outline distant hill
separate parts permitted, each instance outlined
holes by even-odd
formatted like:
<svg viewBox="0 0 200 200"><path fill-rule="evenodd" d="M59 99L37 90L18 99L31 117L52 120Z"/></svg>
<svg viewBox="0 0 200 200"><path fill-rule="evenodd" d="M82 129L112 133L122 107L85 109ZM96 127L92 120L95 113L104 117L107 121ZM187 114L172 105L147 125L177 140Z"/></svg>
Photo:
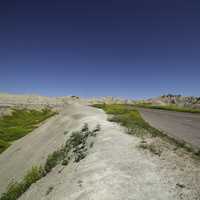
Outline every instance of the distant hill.
<svg viewBox="0 0 200 200"><path fill-rule="evenodd" d="M81 101L79 97L75 96L54 97L50 97L37 95L20 95L12 94L0 93L0 107L2 111L2 108L11 107L26 108L39 109L43 108L48 107L56 109L62 109L62 107L66 104L70 104L77 101Z"/></svg>
<svg viewBox="0 0 200 200"><path fill-rule="evenodd" d="M163 95L155 98L151 98L146 100L139 101L143 103L148 103L154 105L171 105L173 104L180 107L198 108L200 108L200 97L188 96L176 95L170 94L166 94L168 95Z"/></svg>

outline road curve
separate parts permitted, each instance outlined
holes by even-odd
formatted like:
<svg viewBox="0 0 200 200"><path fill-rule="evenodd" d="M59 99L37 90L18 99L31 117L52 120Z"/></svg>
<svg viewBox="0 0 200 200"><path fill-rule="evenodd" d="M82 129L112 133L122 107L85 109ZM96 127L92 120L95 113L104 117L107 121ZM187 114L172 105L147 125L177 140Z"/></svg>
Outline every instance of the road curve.
<svg viewBox="0 0 200 200"><path fill-rule="evenodd" d="M148 123L154 127L164 131L166 133L170 136L171 136L177 139L182 140L190 144L196 149L200 149L200 114L196 114L179 112L162 110L139 108L139 110L142 116Z"/></svg>

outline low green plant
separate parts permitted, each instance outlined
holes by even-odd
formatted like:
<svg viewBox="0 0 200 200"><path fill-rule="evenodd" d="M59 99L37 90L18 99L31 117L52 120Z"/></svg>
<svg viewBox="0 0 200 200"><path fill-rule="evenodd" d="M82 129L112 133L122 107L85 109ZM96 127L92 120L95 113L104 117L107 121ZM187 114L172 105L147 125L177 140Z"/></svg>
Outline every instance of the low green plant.
<svg viewBox="0 0 200 200"><path fill-rule="evenodd" d="M82 127L81 131L73 132L70 137L66 142L64 146L62 146L59 150L55 151L47 157L46 163L45 163L44 167L34 167L29 171L27 173L21 182L14 182L9 185L6 192L1 195L0 200L16 200L34 183L40 179L48 174L56 165L60 164L64 165L68 165L69 162L71 158L74 158L74 162L78 162L82 159L86 157L87 147L86 143L89 136L95 136L94 133L95 131L95 135L97 131L100 130L100 125L96 127L93 131L90 131L87 124L84 124L83 129ZM46 196L50 193L53 188L50 188L47 192Z"/></svg>
<svg viewBox="0 0 200 200"><path fill-rule="evenodd" d="M44 176L44 172L42 168L42 167L34 167L29 171L28 171L24 178L21 182L12 182L8 187L6 192L1 195L0 200L15 200L19 198L30 186L38 180L42 178Z"/></svg>
<svg viewBox="0 0 200 200"><path fill-rule="evenodd" d="M9 143L0 139L0 153L1 153L7 149L10 145Z"/></svg>
<svg viewBox="0 0 200 200"><path fill-rule="evenodd" d="M107 114L111 114L113 115L111 119L109 119L110 121L119 123L127 128L129 134L135 134L136 132L135 130L138 129L143 129L148 131L152 136L156 136L161 133L160 132L160 131L151 126L143 119L138 111L127 105L119 104L113 104L109 105L105 104L97 104L99 105L94 105L95 107L102 108ZM138 131L137 133L141 132L140 133L142 134L143 132L142 131Z"/></svg>
<svg viewBox="0 0 200 200"><path fill-rule="evenodd" d="M177 140L167 135L161 131L153 127L142 118L139 112L135 106L124 104L97 104L92 106L103 109L107 114L111 114L112 118L108 120L115 122L116 122L127 128L127 133L130 134L138 136L142 138L149 136L152 137L159 137L163 139L167 142L172 144L176 146L176 147L183 148L189 152L192 152L195 157L198 158L200 157L200 151L197 152L190 146L183 141Z"/></svg>
<svg viewBox="0 0 200 200"><path fill-rule="evenodd" d="M37 128L40 123L50 117L57 114L49 109L44 109L40 111L35 110L21 109L14 109L12 113L12 115L0 117L0 153L6 149L9 145L9 143L22 137Z"/></svg>
<svg viewBox="0 0 200 200"><path fill-rule="evenodd" d="M65 152L64 148L60 148L62 149L55 151L51 154L49 155L47 159L44 167L45 173L49 173L52 169L53 168L65 158Z"/></svg>

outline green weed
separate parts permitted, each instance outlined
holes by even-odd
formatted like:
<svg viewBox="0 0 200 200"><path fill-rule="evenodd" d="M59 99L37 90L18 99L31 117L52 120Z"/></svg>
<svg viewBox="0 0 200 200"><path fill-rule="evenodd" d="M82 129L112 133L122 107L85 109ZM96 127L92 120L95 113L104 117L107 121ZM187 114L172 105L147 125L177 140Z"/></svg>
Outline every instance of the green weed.
<svg viewBox="0 0 200 200"><path fill-rule="evenodd" d="M35 129L39 124L40 123L50 117L56 114L56 113L48 109L44 109L40 111L35 110L21 109L15 109L12 113L12 115L6 116L0 118L0 153L4 151L9 146L9 142L11 142L20 138L24 136Z"/></svg>

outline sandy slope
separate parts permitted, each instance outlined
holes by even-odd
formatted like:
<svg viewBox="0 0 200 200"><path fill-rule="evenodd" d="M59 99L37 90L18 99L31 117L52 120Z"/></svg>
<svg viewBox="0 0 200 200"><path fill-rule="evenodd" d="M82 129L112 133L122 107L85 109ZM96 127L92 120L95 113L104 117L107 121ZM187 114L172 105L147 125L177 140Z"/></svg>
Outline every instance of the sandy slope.
<svg viewBox="0 0 200 200"><path fill-rule="evenodd" d="M90 149L86 158L77 163L71 163L67 166L62 166L58 165L53 171L33 185L19 200L104 200L172 200L176 199L195 200L200 200L200 173L199 162L195 162L187 156L179 155L169 149L163 156L159 157L148 152L137 148L140 142L139 138L125 134L123 128L114 123L108 122L107 117L103 111L93 108L76 104L68 106L59 116L54 117L42 126L16 143L0 156L0 187L2 193L10 179L14 177L19 178L33 165L43 163L48 153L54 150L62 144L70 134L66 136L62 133L66 130L70 131L79 129L86 121L90 127L94 127L98 122L102 128L95 140L94 146ZM49 187L54 189L47 195ZM183 183L184 187L176 186Z"/></svg>

